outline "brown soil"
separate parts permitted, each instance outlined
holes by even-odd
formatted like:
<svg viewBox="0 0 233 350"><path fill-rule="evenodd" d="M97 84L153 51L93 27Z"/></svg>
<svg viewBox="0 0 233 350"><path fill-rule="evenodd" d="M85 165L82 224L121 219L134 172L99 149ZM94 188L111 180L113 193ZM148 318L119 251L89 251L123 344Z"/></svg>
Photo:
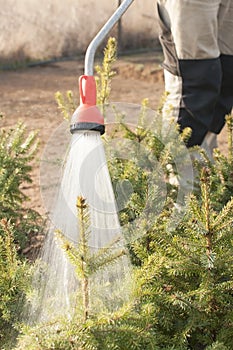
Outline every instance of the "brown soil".
<svg viewBox="0 0 233 350"><path fill-rule="evenodd" d="M33 183L29 185L24 185L24 190L31 199L30 203L30 207L44 214L46 209L45 209L41 200L39 166L42 152L55 128L62 122L62 117L60 112L57 107L54 96L55 92L60 91L64 93L68 90L72 90L78 102L78 78L83 72L83 59L59 62L11 71L0 71L0 110L6 117L4 121L6 126L14 126L19 119L25 122L29 130L39 130L40 145L38 155L33 167L32 175ZM115 65L118 75L113 79L112 86L111 101L123 102L140 104L143 98L149 98L151 108L156 110L163 91L163 75L159 64L161 60L161 54L153 53L147 53L134 56L125 56L119 59ZM222 151L226 150L226 133L224 129L222 133L219 137L219 146ZM51 174L47 174L48 178Z"/></svg>

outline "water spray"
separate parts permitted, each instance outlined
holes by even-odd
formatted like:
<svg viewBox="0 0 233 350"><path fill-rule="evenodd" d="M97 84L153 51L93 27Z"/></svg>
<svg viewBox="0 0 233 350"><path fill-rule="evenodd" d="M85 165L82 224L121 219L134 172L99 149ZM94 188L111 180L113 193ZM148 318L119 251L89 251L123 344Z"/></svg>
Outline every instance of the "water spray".
<svg viewBox="0 0 233 350"><path fill-rule="evenodd" d="M94 75L94 59L96 51L99 46L104 39L113 27L133 2L135 0L126 0L122 2L122 3L102 28L91 42L87 50L85 58L85 68L84 75L80 76L79 81L80 104L72 116L70 130L72 134L77 131L86 130L98 131L101 135L105 132L104 119L96 105L96 85Z"/></svg>

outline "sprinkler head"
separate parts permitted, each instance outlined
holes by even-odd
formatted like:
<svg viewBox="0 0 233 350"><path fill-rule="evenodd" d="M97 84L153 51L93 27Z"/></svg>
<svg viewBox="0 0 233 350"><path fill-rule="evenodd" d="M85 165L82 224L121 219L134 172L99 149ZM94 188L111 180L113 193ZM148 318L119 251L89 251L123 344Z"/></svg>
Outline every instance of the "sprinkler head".
<svg viewBox="0 0 233 350"><path fill-rule="evenodd" d="M71 120L70 131L73 135L76 131L85 130L91 130L100 132L101 135L105 132L104 119L96 105L96 85L95 80L93 76L88 76L84 75L79 78L80 105L75 111L73 115Z"/></svg>

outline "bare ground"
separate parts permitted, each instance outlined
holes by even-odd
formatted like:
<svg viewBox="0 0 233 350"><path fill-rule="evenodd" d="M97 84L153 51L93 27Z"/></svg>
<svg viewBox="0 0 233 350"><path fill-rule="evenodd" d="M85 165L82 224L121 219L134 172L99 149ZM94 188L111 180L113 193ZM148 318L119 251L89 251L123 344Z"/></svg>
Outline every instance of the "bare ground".
<svg viewBox="0 0 233 350"><path fill-rule="evenodd" d="M4 121L5 126L14 126L17 121L21 120L25 122L29 130L38 130L40 140L40 144L37 158L33 165L32 178L34 183L24 186L24 190L31 200L30 207L43 214L47 211L41 199L40 186L40 174L39 170L41 155L53 132L62 121L62 117L60 112L57 107L54 96L57 91L65 92L68 90L72 90L78 102L78 77L83 74L83 59L81 59L53 63L10 71L0 71L0 110L6 117ZM140 104L143 98L149 98L151 109L157 109L163 90L163 75L160 67L161 57L160 53L145 53L143 54L120 57L115 65L118 75L113 79L112 86L111 101L133 103ZM224 129L219 138L219 147L224 153L226 150L226 132ZM58 145L63 140L57 140ZM49 178L51 174L46 174Z"/></svg>

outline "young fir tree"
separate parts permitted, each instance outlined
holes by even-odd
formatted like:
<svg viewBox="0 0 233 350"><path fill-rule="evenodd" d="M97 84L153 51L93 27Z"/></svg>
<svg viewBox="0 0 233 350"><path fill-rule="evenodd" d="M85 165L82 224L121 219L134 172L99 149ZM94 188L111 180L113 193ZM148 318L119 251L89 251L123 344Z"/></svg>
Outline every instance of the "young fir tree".
<svg viewBox="0 0 233 350"><path fill-rule="evenodd" d="M11 220L11 225L15 224L14 231L15 238L21 249L25 246L28 237L27 236L30 231L39 229L40 216L35 211L25 208L24 203L28 198L26 196L21 187L26 184L32 182L30 172L33 169L31 163L34 158L38 143L36 132L31 132L27 135L26 127L22 122L18 122L15 128L6 128L2 126L0 128L0 219L4 219ZM0 115L0 122L3 122L3 117ZM0 227L0 235L2 230Z"/></svg>
<svg viewBox="0 0 233 350"><path fill-rule="evenodd" d="M77 212L79 232L79 240L77 246L72 244L63 236L61 232L57 233L62 242L62 247L65 251L70 261L75 266L76 276L81 283L82 291L82 306L83 320L85 323L91 314L90 301L91 290L90 281L95 274L102 269L106 269L122 256L126 254L125 249L116 248L120 240L120 236L104 247L100 248L96 251L92 252L89 245L90 227L90 219L88 206L84 198L78 196L76 205L77 207Z"/></svg>
<svg viewBox="0 0 233 350"><path fill-rule="evenodd" d="M10 349L15 343L18 332L16 326L20 319L23 305L30 285L30 279L31 269L25 260L20 259L14 237L15 235L15 228L10 222L3 218L0 222L1 235L0 236L0 314L0 349Z"/></svg>
<svg viewBox="0 0 233 350"><path fill-rule="evenodd" d="M154 329L161 348L188 349L204 349L218 341L224 345L227 349L231 349L232 344L231 335L233 331L233 315L232 311L233 299L232 253L233 251L231 234L233 218L232 219L233 200L229 201L220 212L216 212L213 208L210 192L210 179L208 169L203 169L201 181L201 196L200 200L193 196L190 201L187 213L178 227L173 232L168 232L166 226L167 220L160 219L153 232L154 239L150 244L150 255L145 259L143 250L135 244L134 249L139 256L143 255L143 266L138 272L138 297L145 303L152 303L154 308Z"/></svg>
<svg viewBox="0 0 233 350"><path fill-rule="evenodd" d="M4 117L0 114L0 221L0 320L0 349L9 349L14 344L17 334L16 324L20 319L26 292L30 286L29 276L31 272L31 267L22 255L22 251L28 241L29 235L38 231L42 221L38 213L28 208L24 205L27 198L22 189L22 185L32 182L30 172L32 168L31 162L34 158L37 147L37 137L35 132L27 133L26 127L22 122L18 122L14 128L3 127Z"/></svg>

